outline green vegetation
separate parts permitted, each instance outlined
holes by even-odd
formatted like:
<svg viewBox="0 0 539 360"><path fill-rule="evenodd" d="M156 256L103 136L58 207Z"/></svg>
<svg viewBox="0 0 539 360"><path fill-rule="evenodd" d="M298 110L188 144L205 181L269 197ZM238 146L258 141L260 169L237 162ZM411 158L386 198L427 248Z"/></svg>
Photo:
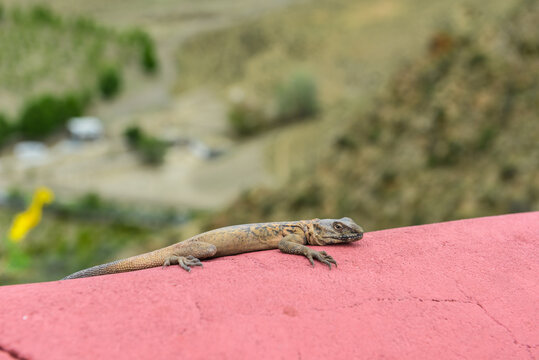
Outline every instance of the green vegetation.
<svg viewBox="0 0 539 360"><path fill-rule="evenodd" d="M9 122L7 116L1 113L0 114L0 147L5 143L10 135L12 130Z"/></svg>
<svg viewBox="0 0 539 360"><path fill-rule="evenodd" d="M299 218L350 216L366 226L368 230L519 211L539 210L539 177L537 135L539 131L537 108L539 101L538 35L535 24L539 23L539 1L522 1L508 18L480 28L471 27L469 31L447 28L433 35L423 55L396 73L369 111L359 113L341 122L342 128L323 158L311 168L298 171L286 185L278 190L258 189L247 192L235 203L209 220L207 229L233 223Z"/></svg>
<svg viewBox="0 0 539 360"><path fill-rule="evenodd" d="M124 206L103 198L92 192L67 202L57 198L51 205L45 207L42 221L26 238L16 244L7 240L7 233L17 212L27 208L29 201L29 195L17 189L11 189L7 197L7 208L0 208L0 254L0 285L34 281L56 280L83 268L110 261L125 255L128 246L132 254L144 252L168 245L171 235L175 236L174 241L178 241L178 233L170 227L184 220L189 214L180 214L172 209L155 210L151 208Z"/></svg>
<svg viewBox="0 0 539 360"><path fill-rule="evenodd" d="M16 121L10 120L5 114L0 114L0 148L13 136L17 136L29 139L41 139L53 133L64 126L68 120L72 117L81 115L90 102L90 98L87 93L76 94L74 93L61 96L57 95L43 95L29 99L22 107L21 112Z"/></svg>
<svg viewBox="0 0 539 360"><path fill-rule="evenodd" d="M129 39L138 46L139 50L139 62L142 68L145 72L150 74L156 72L158 68L158 62L154 43L147 33L137 28L127 35Z"/></svg>
<svg viewBox="0 0 539 360"><path fill-rule="evenodd" d="M144 164L155 166L161 165L164 161L165 155L169 145L165 142L157 138L149 136L145 136L137 145L137 153Z"/></svg>
<svg viewBox="0 0 539 360"><path fill-rule="evenodd" d="M156 230L165 225L177 225L180 220L185 218L186 214L180 215L173 209L169 209L157 210L153 209L149 210L138 207L125 206L103 198L97 193L90 192L79 197L69 202L58 200L46 209L48 213L57 215L65 219L71 219L77 221L95 221L103 224L107 223L116 226L123 226L133 228L148 229L152 229Z"/></svg>
<svg viewBox="0 0 539 360"><path fill-rule="evenodd" d="M152 166L156 166L161 165L164 161L169 144L168 143L153 136L147 134L137 126L131 126L124 131L124 137L129 147L134 150L143 163Z"/></svg>
<svg viewBox="0 0 539 360"><path fill-rule="evenodd" d="M153 43L145 43L146 45L142 47L141 52L141 63L144 70L148 73L152 73L156 71L157 69L157 60L155 50L153 46Z"/></svg>
<svg viewBox="0 0 539 360"><path fill-rule="evenodd" d="M277 93L277 118L280 123L315 116L319 109L316 85L314 80L308 73L296 73L291 77L289 81L279 87Z"/></svg>
<svg viewBox="0 0 539 360"><path fill-rule="evenodd" d="M71 117L78 116L82 114L87 104L87 98L84 96L70 95L60 96L45 95L43 96L31 99L24 105L18 122L16 125L16 129L20 135L26 138L41 138L49 135L64 125Z"/></svg>
<svg viewBox="0 0 539 360"><path fill-rule="evenodd" d="M228 121L234 134L241 137L249 136L257 133L267 127L267 119L261 111L254 106L242 103L238 103L231 106L227 115Z"/></svg>
<svg viewBox="0 0 539 360"><path fill-rule="evenodd" d="M129 126L124 132L124 137L129 147L133 149L138 145L143 137L143 132L139 126Z"/></svg>
<svg viewBox="0 0 539 360"><path fill-rule="evenodd" d="M28 237L19 243L14 244L9 242L4 234L0 235L0 246L3 255L0 261L0 285L32 281L56 280L82 268L96 265L96 261L111 261L117 253L125 248L126 244L134 245L147 250L146 241L151 231L136 227L131 227L120 225L103 224L92 222L76 221L72 219L66 221L56 217L45 216L41 224L30 233ZM0 229L9 229L10 223L15 214L10 211L0 210ZM10 251L5 250L9 247Z"/></svg>
<svg viewBox="0 0 539 360"><path fill-rule="evenodd" d="M50 25L57 26L61 25L62 20L58 15L54 13L51 9L44 5L37 5L30 9L29 16L30 21L37 23L40 23Z"/></svg>
<svg viewBox="0 0 539 360"><path fill-rule="evenodd" d="M117 95L120 90L122 82L122 78L120 70L116 66L108 65L101 68L99 75L98 84L99 90L101 94L104 99L110 99Z"/></svg>

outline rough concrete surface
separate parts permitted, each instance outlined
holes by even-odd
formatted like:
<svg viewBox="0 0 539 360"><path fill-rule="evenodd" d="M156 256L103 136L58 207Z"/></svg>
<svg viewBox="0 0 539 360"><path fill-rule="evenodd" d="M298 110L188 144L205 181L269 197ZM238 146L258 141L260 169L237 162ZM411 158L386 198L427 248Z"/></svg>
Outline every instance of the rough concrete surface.
<svg viewBox="0 0 539 360"><path fill-rule="evenodd" d="M339 262L339 268L331 270L319 263L312 269L305 258L281 253L275 250L214 259L188 273L177 267L164 269L158 268L109 276L35 284L0 287L0 359L157 359L174 358L203 359L380 358L419 359L423 358L516 359L539 359L539 212L534 212L387 230L367 233L361 243L323 248Z"/></svg>

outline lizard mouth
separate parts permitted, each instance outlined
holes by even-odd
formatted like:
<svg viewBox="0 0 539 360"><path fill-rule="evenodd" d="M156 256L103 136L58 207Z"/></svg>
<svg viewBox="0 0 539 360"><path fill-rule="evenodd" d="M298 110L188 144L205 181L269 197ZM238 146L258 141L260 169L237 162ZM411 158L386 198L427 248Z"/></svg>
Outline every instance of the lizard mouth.
<svg viewBox="0 0 539 360"><path fill-rule="evenodd" d="M355 233L353 234L348 235L332 236L325 236L325 238L329 238L337 240L344 242L351 242L356 241L362 239L363 235L363 233Z"/></svg>

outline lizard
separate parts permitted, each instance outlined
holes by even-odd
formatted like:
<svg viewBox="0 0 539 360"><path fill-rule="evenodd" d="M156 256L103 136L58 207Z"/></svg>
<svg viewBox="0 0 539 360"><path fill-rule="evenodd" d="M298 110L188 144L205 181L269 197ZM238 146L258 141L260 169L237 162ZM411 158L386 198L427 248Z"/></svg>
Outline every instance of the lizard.
<svg viewBox="0 0 539 360"><path fill-rule="evenodd" d="M171 265L178 265L189 273L192 266L202 266L200 259L205 259L263 250L278 249L285 253L305 256L314 268L314 258L330 268L333 263L337 267L337 262L324 251L315 251L305 245L316 245L320 246L343 243L350 243L362 239L364 230L348 217L339 219L318 219L282 222L260 223L237 225L220 228L199 234L185 240L151 252L96 266L76 272L62 279L72 279L125 272L160 266L167 267Z"/></svg>

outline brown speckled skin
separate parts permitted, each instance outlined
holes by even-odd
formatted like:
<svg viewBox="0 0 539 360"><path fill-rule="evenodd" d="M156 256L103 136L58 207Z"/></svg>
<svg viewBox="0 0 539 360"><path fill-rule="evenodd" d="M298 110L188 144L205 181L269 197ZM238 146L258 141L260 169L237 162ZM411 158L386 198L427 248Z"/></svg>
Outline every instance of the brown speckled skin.
<svg viewBox="0 0 539 360"><path fill-rule="evenodd" d="M160 266L166 266L176 263L189 272L191 266L201 266L199 259L203 259L277 248L286 253L305 255L314 266L313 258L329 266L336 263L331 257L324 252L315 251L305 246L306 244L315 245L323 245L353 242L361 239L363 235L363 229L348 218L340 219L319 219L284 222L260 223L231 226L217 229L200 234L186 240L158 250L140 255L79 271L63 279L69 279L109 274L131 271Z"/></svg>

